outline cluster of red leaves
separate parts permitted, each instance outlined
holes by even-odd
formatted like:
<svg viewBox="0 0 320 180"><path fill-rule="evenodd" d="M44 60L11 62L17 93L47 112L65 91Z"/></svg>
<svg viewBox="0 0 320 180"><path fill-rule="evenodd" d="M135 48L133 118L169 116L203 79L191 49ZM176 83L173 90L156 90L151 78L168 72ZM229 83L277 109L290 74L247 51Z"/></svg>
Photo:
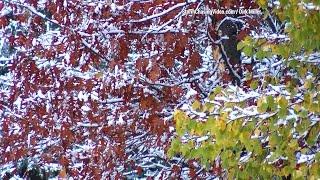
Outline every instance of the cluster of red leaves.
<svg viewBox="0 0 320 180"><path fill-rule="evenodd" d="M183 99L186 92L185 79L191 79L193 71L198 70L203 63L192 39L199 34L197 29L201 28L203 15L183 15L182 27L178 26L178 21L175 17L184 7L191 8L197 7L198 3L188 4L184 0L172 2L168 2L160 0L149 2L139 2L115 1L116 5L62 0L46 1L45 7L42 11L46 18L40 16L33 10L40 8L37 0L28 0L25 7L14 3L7 3L12 9L14 17L0 17L0 28L4 28L8 25L10 20L23 24L31 19L31 23L26 26L26 32L8 36L7 41L11 46L25 50L17 53L11 68L14 84L11 88L7 101L8 107L12 112L1 118L1 128L3 132L0 147L0 152L4 158L0 159L1 164L15 161L22 157L40 155L42 164L57 161L67 169L70 176L100 179L102 175L112 175L122 178L118 168L127 162L129 148L126 143L147 131L150 138L144 143L149 147L161 147L166 151L173 133L169 131L169 126L174 126L173 122L164 121ZM160 26L174 18L167 31L159 33L163 29L147 31L151 27ZM219 5L211 1L206 3L209 8L228 7L230 2ZM166 11L179 4L184 5L152 19L152 15ZM46 23L50 24L56 34L48 32ZM172 166L172 171L176 173L182 169L177 166ZM143 169L137 165L136 170L138 174L142 174ZM83 168L76 168L79 162L86 164ZM128 56L132 54L142 55L137 59ZM190 166L193 177L197 169ZM224 16L214 15L218 22ZM213 27L209 33L216 37ZM81 150L75 150L83 145L87 146ZM181 74L188 74L183 80ZM199 86L194 81L191 86ZM243 1L235 6L242 6ZM190 52L186 57L185 51Z"/></svg>

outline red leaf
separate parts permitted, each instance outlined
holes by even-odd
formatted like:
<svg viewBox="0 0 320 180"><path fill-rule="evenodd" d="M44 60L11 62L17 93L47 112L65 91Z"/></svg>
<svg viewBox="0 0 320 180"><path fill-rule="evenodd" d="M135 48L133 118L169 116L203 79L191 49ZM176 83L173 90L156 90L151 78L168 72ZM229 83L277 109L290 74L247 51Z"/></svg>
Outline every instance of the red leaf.
<svg viewBox="0 0 320 180"><path fill-rule="evenodd" d="M164 35L164 39L166 43L167 41L167 44L172 44L174 41L174 36L173 35L169 33L165 33Z"/></svg>
<svg viewBox="0 0 320 180"><path fill-rule="evenodd" d="M136 65L137 69L138 69L143 72L145 72L147 65L148 67L149 61L145 59L139 59L136 61Z"/></svg>
<svg viewBox="0 0 320 180"><path fill-rule="evenodd" d="M242 30L237 36L237 40L244 40L244 39L248 34L249 36L250 31L248 30Z"/></svg>
<svg viewBox="0 0 320 180"><path fill-rule="evenodd" d="M143 4L143 10L145 14L148 14L149 9L150 11L151 3L149 2L147 2Z"/></svg>
<svg viewBox="0 0 320 180"><path fill-rule="evenodd" d="M26 0L26 4L27 3L35 7L37 7L37 2L39 1L35 0Z"/></svg>
<svg viewBox="0 0 320 180"><path fill-rule="evenodd" d="M1 11L4 5L2 1L0 1L0 11Z"/></svg>
<svg viewBox="0 0 320 180"><path fill-rule="evenodd" d="M176 44L175 51L180 52L182 52L186 46L188 42L188 37L181 32L179 32L177 36L178 36L179 40L179 43Z"/></svg>
<svg viewBox="0 0 320 180"><path fill-rule="evenodd" d="M93 80L87 80L86 83L86 87L89 92L92 91L92 90L94 86L93 82L91 81Z"/></svg>
<svg viewBox="0 0 320 180"><path fill-rule="evenodd" d="M67 167L68 167L69 163L69 161L65 156L61 156L63 157L60 157L59 162L62 166Z"/></svg>
<svg viewBox="0 0 320 180"><path fill-rule="evenodd" d="M190 65L190 69L191 71L195 70L199 68L201 64L201 57L198 52L193 52L190 58L190 62L189 60Z"/></svg>
<svg viewBox="0 0 320 180"><path fill-rule="evenodd" d="M234 2L230 2L233 0L225 0L227 1L223 1L223 5L229 9L232 7L233 3Z"/></svg>
<svg viewBox="0 0 320 180"><path fill-rule="evenodd" d="M194 169L190 169L189 176L190 177L193 179L196 175L196 173Z"/></svg>
<svg viewBox="0 0 320 180"><path fill-rule="evenodd" d="M180 173L180 167L178 165L174 164L172 170L174 171L172 172L179 173Z"/></svg>
<svg viewBox="0 0 320 180"><path fill-rule="evenodd" d="M163 0L156 0L155 3L155 5L159 5L163 3Z"/></svg>
<svg viewBox="0 0 320 180"><path fill-rule="evenodd" d="M148 78L153 82L157 81L159 78L161 74L161 69L157 66L159 65L154 65L150 71L148 75Z"/></svg>
<svg viewBox="0 0 320 180"><path fill-rule="evenodd" d="M121 176L118 172L115 176L115 180L121 179Z"/></svg>
<svg viewBox="0 0 320 180"><path fill-rule="evenodd" d="M3 28L8 25L8 21L6 17L4 16L5 17L1 17L0 20L0 28Z"/></svg>
<svg viewBox="0 0 320 180"><path fill-rule="evenodd" d="M31 61L30 66L30 72L33 73L37 72L38 70L38 69L34 61Z"/></svg>
<svg viewBox="0 0 320 180"><path fill-rule="evenodd" d="M138 166L137 169L137 174L140 175L141 174L143 170L141 166Z"/></svg>

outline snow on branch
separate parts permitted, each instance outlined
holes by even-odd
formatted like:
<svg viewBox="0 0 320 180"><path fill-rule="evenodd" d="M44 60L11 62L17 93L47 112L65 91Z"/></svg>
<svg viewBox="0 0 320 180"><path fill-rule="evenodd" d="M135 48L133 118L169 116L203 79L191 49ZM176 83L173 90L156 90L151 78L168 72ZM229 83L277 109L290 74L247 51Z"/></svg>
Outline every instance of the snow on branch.
<svg viewBox="0 0 320 180"><path fill-rule="evenodd" d="M100 101L100 103L105 104L109 104L123 102L123 99L121 98L116 98L112 99L109 99L104 101Z"/></svg>
<svg viewBox="0 0 320 180"><path fill-rule="evenodd" d="M26 5L27 4L20 4L22 3L15 2L4 0L4 2L5 2L19 6L29 10L31 13L44 19L60 27L63 27L63 25L59 24L57 21L50 19L45 15L36 10L34 7Z"/></svg>
<svg viewBox="0 0 320 180"><path fill-rule="evenodd" d="M178 8L180 8L185 6L189 3L185 2L183 3L179 3L174 6L173 6L170 8L169 8L166 10L160 13L149 16L138 20L134 20L130 21L130 23L134 23L143 22L159 17L163 16L168 13Z"/></svg>
<svg viewBox="0 0 320 180"><path fill-rule="evenodd" d="M76 125L83 127L99 127L100 125L96 123L79 123Z"/></svg>

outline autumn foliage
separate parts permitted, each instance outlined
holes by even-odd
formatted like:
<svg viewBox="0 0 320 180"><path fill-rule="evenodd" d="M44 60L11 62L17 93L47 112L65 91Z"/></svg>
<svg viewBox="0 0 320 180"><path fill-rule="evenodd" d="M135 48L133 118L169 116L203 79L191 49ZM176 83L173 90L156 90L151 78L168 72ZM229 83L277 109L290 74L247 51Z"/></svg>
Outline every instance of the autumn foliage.
<svg viewBox="0 0 320 180"><path fill-rule="evenodd" d="M204 50L208 47L216 46L221 42L217 27L226 15L192 14L184 14L185 10L199 8L222 9L246 7L253 8L258 7L250 1L226 1L219 3L212 1L194 2L182 1L149 1L145 2L116 0L112 3L101 1L49 0L45 1L27 0L24 4L17 0L4 0L0 5L0 25L7 46L14 49L13 59L10 65L9 75L11 84L6 91L1 91L0 106L1 117L0 122L0 151L1 155L0 164L6 164L18 161L22 158L37 158L37 165L44 166L57 162L61 167L64 177L87 178L93 179L120 178L134 174L139 175L151 171L145 163L145 156L153 157L158 162L149 162L160 165L153 172L160 177L179 177L183 166L188 168L192 177L218 174L220 166L209 172L194 164L193 160L177 161L164 155L175 132L170 128L175 126L172 116L175 109L184 102L207 97L215 85L221 83L211 54L209 59L204 58ZM238 40L242 40L255 24L257 16L243 16L241 21L250 23L239 29ZM198 92L190 96L186 96L190 91ZM155 150L164 154L154 155Z"/></svg>

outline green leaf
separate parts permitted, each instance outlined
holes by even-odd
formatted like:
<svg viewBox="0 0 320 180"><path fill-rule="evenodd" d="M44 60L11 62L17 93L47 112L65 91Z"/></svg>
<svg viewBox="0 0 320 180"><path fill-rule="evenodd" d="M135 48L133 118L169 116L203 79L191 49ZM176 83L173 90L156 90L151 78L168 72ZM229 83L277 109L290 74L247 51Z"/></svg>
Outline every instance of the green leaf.
<svg viewBox="0 0 320 180"><path fill-rule="evenodd" d="M266 18L270 15L269 11L264 11L264 15L263 19L268 19Z"/></svg>
<svg viewBox="0 0 320 180"><path fill-rule="evenodd" d="M197 100L196 99L192 105L192 107L195 111L196 110L200 107L201 103Z"/></svg>
<svg viewBox="0 0 320 180"><path fill-rule="evenodd" d="M258 0L257 2L258 4L261 8L266 9L267 7L268 1L264 0Z"/></svg>
<svg viewBox="0 0 320 180"><path fill-rule="evenodd" d="M171 145L173 152L178 153L180 151L181 143L180 139L176 138L172 140Z"/></svg>
<svg viewBox="0 0 320 180"><path fill-rule="evenodd" d="M246 72L245 75L245 79L248 80L252 79L252 73L248 72Z"/></svg>
<svg viewBox="0 0 320 180"><path fill-rule="evenodd" d="M294 171L293 171L292 175L293 179L298 180L303 180L306 178L303 177L304 175L302 171L298 170Z"/></svg>
<svg viewBox="0 0 320 180"><path fill-rule="evenodd" d="M288 0L280 0L280 6L283 7L287 5L288 4Z"/></svg>
<svg viewBox="0 0 320 180"><path fill-rule="evenodd" d="M307 70L306 68L302 67L297 67L297 72L300 77L304 78L306 76Z"/></svg>
<svg viewBox="0 0 320 180"><path fill-rule="evenodd" d="M256 54L256 58L259 60L263 59L264 57L264 53L260 48Z"/></svg>
<svg viewBox="0 0 320 180"><path fill-rule="evenodd" d="M288 145L291 149L296 150L298 146L298 142L297 139L292 139Z"/></svg>
<svg viewBox="0 0 320 180"><path fill-rule="evenodd" d="M242 50L242 49L245 45L241 40L237 45L237 50Z"/></svg>
<svg viewBox="0 0 320 180"><path fill-rule="evenodd" d="M285 166L282 170L283 175L286 177L287 177L295 170L293 168L289 166Z"/></svg>
<svg viewBox="0 0 320 180"><path fill-rule="evenodd" d="M319 127L320 126L315 125L310 131L306 140L309 146L313 146L317 140L318 139Z"/></svg>
<svg viewBox="0 0 320 180"><path fill-rule="evenodd" d="M280 44L274 48L273 51L274 54L283 56L284 58L288 58L290 54L289 53L287 48L285 44Z"/></svg>
<svg viewBox="0 0 320 180"><path fill-rule="evenodd" d="M297 66L299 62L298 60L290 60L289 63L289 67L293 69L295 69Z"/></svg>
<svg viewBox="0 0 320 180"><path fill-rule="evenodd" d="M278 114L279 118L284 119L287 115L287 110L288 109L284 108L281 107L278 112Z"/></svg>
<svg viewBox="0 0 320 180"><path fill-rule="evenodd" d="M214 92L213 94L212 92L209 97L210 102L212 100L214 100L215 96Z"/></svg>
<svg viewBox="0 0 320 180"><path fill-rule="evenodd" d="M302 110L298 115L298 117L300 117L304 118L308 116L309 112L305 110Z"/></svg>
<svg viewBox="0 0 320 180"><path fill-rule="evenodd" d="M197 124L194 130L196 131L194 132L198 135L203 135L205 131L205 125L202 123L197 123Z"/></svg>
<svg viewBox="0 0 320 180"><path fill-rule="evenodd" d="M191 120L187 122L186 125L186 130L190 132L192 130L196 127L197 123L197 121L193 120Z"/></svg>
<svg viewBox="0 0 320 180"><path fill-rule="evenodd" d="M244 41L243 41L245 45L251 45L252 41L253 43L252 37L248 36L246 37L245 37Z"/></svg>
<svg viewBox="0 0 320 180"><path fill-rule="evenodd" d="M215 120L214 117L210 116L207 120L206 122L206 126L205 124L207 130L211 133L209 134L214 134L216 130Z"/></svg>
<svg viewBox="0 0 320 180"><path fill-rule="evenodd" d="M268 107L268 104L263 102L260 106L259 105L257 109L258 113L260 113L266 112L266 111Z"/></svg>
<svg viewBox="0 0 320 180"><path fill-rule="evenodd" d="M288 105L288 100L284 97L282 96L281 98L280 96L279 103L280 108L287 109Z"/></svg>
<svg viewBox="0 0 320 180"><path fill-rule="evenodd" d="M274 97L270 96L267 96L266 98L268 106L272 111L276 109L276 105L275 102Z"/></svg>
<svg viewBox="0 0 320 180"><path fill-rule="evenodd" d="M275 147L279 147L277 146L281 145L282 141L282 137L276 134L277 133L272 133L270 136L270 142L269 142L271 146Z"/></svg>
<svg viewBox="0 0 320 180"><path fill-rule="evenodd" d="M221 86L217 86L214 91L215 94L217 94L221 93L222 89L222 87Z"/></svg>
<svg viewBox="0 0 320 180"><path fill-rule="evenodd" d="M244 54L247 56L252 56L254 51L253 52L253 48L249 46L245 46L243 49Z"/></svg>
<svg viewBox="0 0 320 180"><path fill-rule="evenodd" d="M176 153L175 152L172 147L168 149L168 156L171 157L175 156Z"/></svg>
<svg viewBox="0 0 320 180"><path fill-rule="evenodd" d="M255 89L259 86L259 83L256 81L252 81L250 84L250 89L254 90Z"/></svg>

